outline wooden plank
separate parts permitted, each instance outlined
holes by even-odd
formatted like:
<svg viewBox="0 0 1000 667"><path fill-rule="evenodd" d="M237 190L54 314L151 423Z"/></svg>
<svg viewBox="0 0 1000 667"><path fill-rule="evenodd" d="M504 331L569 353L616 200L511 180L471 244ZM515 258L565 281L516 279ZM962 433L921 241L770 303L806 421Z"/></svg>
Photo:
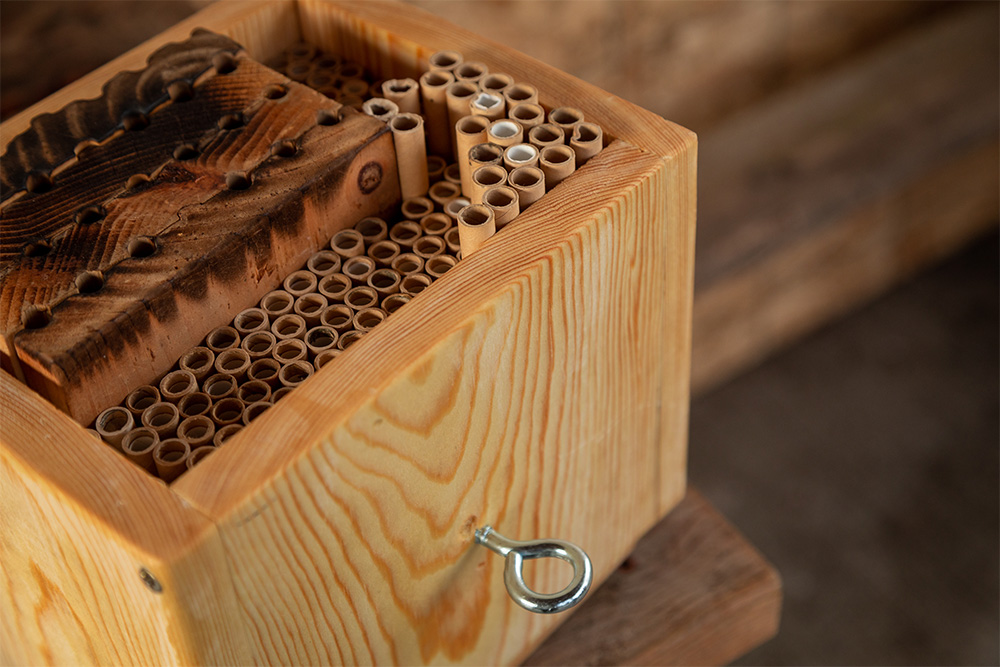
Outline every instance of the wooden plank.
<svg viewBox="0 0 1000 667"><path fill-rule="evenodd" d="M781 579L771 564L695 490L689 490L687 496L672 512L641 539L629 557L588 600L529 657L525 665L722 665L734 660L777 634L782 604Z"/></svg>
<svg viewBox="0 0 1000 667"><path fill-rule="evenodd" d="M693 385L702 392L769 353L944 256L995 224L998 209L997 126L998 69L997 4L982 4L940 19L890 44L868 58L745 112L704 137L702 148L703 173L700 212L696 289Z"/></svg>

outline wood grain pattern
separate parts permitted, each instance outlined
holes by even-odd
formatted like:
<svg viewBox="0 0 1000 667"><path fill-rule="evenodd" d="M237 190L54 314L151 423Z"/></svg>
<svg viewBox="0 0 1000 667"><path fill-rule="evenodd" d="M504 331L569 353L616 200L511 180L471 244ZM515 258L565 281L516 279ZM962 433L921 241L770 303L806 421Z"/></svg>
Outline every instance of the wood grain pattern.
<svg viewBox="0 0 1000 667"><path fill-rule="evenodd" d="M770 563L694 489L690 489L683 502L641 539L624 564L561 626L523 664L534 665L725 665L777 634L782 604L781 579Z"/></svg>

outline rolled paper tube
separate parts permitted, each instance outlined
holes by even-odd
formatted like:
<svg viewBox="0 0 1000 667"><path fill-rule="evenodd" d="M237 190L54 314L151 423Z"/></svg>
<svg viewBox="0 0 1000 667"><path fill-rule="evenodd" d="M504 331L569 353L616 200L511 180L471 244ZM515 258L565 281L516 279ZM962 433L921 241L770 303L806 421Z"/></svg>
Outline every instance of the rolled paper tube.
<svg viewBox="0 0 1000 667"><path fill-rule="evenodd" d="M389 314L380 308L372 307L357 312L354 317L354 326L355 330L364 333L368 332L383 321Z"/></svg>
<svg viewBox="0 0 1000 667"><path fill-rule="evenodd" d="M316 356L313 363L317 371L324 367L339 355L341 351L337 348L326 350Z"/></svg>
<svg viewBox="0 0 1000 667"><path fill-rule="evenodd" d="M401 255L394 260L391 268L402 276L420 272L423 268L424 260L416 254L410 253L401 254Z"/></svg>
<svg viewBox="0 0 1000 667"><path fill-rule="evenodd" d="M272 392L269 384L262 380L255 380L246 382L239 387L237 397L245 403L249 405L255 402L269 400Z"/></svg>
<svg viewBox="0 0 1000 667"><path fill-rule="evenodd" d="M304 41L300 41L293 44L286 49L286 54L290 62L299 61L311 61L316 57L318 52L317 47L309 42Z"/></svg>
<svg viewBox="0 0 1000 667"><path fill-rule="evenodd" d="M339 87L335 86L325 86L316 90L330 99L336 99L339 94Z"/></svg>
<svg viewBox="0 0 1000 667"><path fill-rule="evenodd" d="M279 373L279 379L284 386L292 388L299 386L313 374L314 368L309 362L303 361L296 361L289 364L284 365Z"/></svg>
<svg viewBox="0 0 1000 667"><path fill-rule="evenodd" d="M345 229L335 234L332 238L330 244L330 248L344 259L347 259L364 254L365 247L363 237L358 231L351 229Z"/></svg>
<svg viewBox="0 0 1000 667"><path fill-rule="evenodd" d="M268 315L270 322L283 315L291 312L294 305L294 296L283 290L276 290L266 294L260 301L260 306Z"/></svg>
<svg viewBox="0 0 1000 667"><path fill-rule="evenodd" d="M316 291L318 283L318 277L310 271L300 270L291 273L285 279L283 283L284 290L296 298L305 294Z"/></svg>
<svg viewBox="0 0 1000 667"><path fill-rule="evenodd" d="M375 262L377 267L384 268L390 266L393 259L400 254L400 246L393 241L380 241L372 245L369 249L368 254Z"/></svg>
<svg viewBox="0 0 1000 667"><path fill-rule="evenodd" d="M544 173L538 167L519 167L510 172L508 179L508 185L514 189L518 197L519 207L522 211L543 196L545 192L545 182Z"/></svg>
<svg viewBox="0 0 1000 667"><path fill-rule="evenodd" d="M505 100L502 96L486 92L480 92L470 100L470 109L471 115L478 115L483 116L491 120L504 119L506 112Z"/></svg>
<svg viewBox="0 0 1000 667"><path fill-rule="evenodd" d="M452 71L463 62L463 55L455 51L443 50L431 55L428 60L428 68L432 71L439 70Z"/></svg>
<svg viewBox="0 0 1000 667"><path fill-rule="evenodd" d="M216 450L216 447L213 442L208 446L203 446L196 449L191 452L188 457L185 464L188 470L192 468L203 459Z"/></svg>
<svg viewBox="0 0 1000 667"><path fill-rule="evenodd" d="M135 426L135 421L131 412L123 407L115 406L105 410L99 414L95 421L95 429L103 440L120 450L123 437ZM157 406L162 403L153 403Z"/></svg>
<svg viewBox="0 0 1000 667"><path fill-rule="evenodd" d="M478 84L481 79L488 74L488 68L484 63L473 61L465 61L455 67L452 71L457 81L465 81Z"/></svg>
<svg viewBox="0 0 1000 667"><path fill-rule="evenodd" d="M303 338L307 327L305 321L301 316L293 314L288 314L280 317L272 323L271 331L275 336L278 342L289 339L299 339Z"/></svg>
<svg viewBox="0 0 1000 667"><path fill-rule="evenodd" d="M422 235L422 230L417 223L410 221L404 221L395 224L390 230L389 235L390 239L402 248L409 249Z"/></svg>
<svg viewBox="0 0 1000 667"><path fill-rule="evenodd" d="M342 94L342 98L353 97L363 99L370 91L370 86L367 81L359 78L352 78L341 81L340 88Z"/></svg>
<svg viewBox="0 0 1000 667"><path fill-rule="evenodd" d="M228 349L235 348L239 346L241 339L238 333L233 327L227 326L220 326L209 332L205 339L205 346L216 355Z"/></svg>
<svg viewBox="0 0 1000 667"><path fill-rule="evenodd" d="M181 398L187 394L192 393L198 390L198 382L194 375L188 371L182 370L178 370L169 373L162 378L159 385L160 392L162 399L176 404ZM227 350L221 354L226 354L235 350Z"/></svg>
<svg viewBox="0 0 1000 667"><path fill-rule="evenodd" d="M303 340L297 339L289 339L278 343L272 353L274 359L283 365L296 361L308 359L308 349ZM279 370L279 383L280 381L280 368Z"/></svg>
<svg viewBox="0 0 1000 667"><path fill-rule="evenodd" d="M576 126L584 121L584 114L580 109L572 107L559 107L550 111L548 115L548 122L562 128L566 141L571 137Z"/></svg>
<svg viewBox="0 0 1000 667"><path fill-rule="evenodd" d="M395 103L401 113L421 114L421 102L420 87L417 81L410 78L404 79L393 79L386 81L382 84L381 90L383 97Z"/></svg>
<svg viewBox="0 0 1000 667"><path fill-rule="evenodd" d="M284 386L283 385L272 394L272 404L275 404L286 396L291 392L293 388Z"/></svg>
<svg viewBox="0 0 1000 667"><path fill-rule="evenodd" d="M320 55L318 53L313 62L314 67L318 69L323 69L335 73L339 73L343 61L342 57L334 53L327 53Z"/></svg>
<svg viewBox="0 0 1000 667"><path fill-rule="evenodd" d="M473 191L469 201L474 204L483 204L483 196L488 189L506 184L508 179L508 173L505 168L494 164L477 168L473 174Z"/></svg>
<svg viewBox="0 0 1000 667"><path fill-rule="evenodd" d="M503 95L504 90L514 83L513 77L503 73L489 73L479 80L480 87L483 91L497 95Z"/></svg>
<svg viewBox="0 0 1000 667"><path fill-rule="evenodd" d="M426 122L428 150L438 156L445 156L452 155L451 127L449 123L447 96L447 89L455 80L451 72L443 70L431 70L423 74L419 80L422 105Z"/></svg>
<svg viewBox="0 0 1000 667"><path fill-rule="evenodd" d="M173 436L180 420L178 408L173 404L165 402L158 402L146 409L141 416L142 425L155 431L161 440L169 438Z"/></svg>
<svg viewBox="0 0 1000 667"><path fill-rule="evenodd" d="M448 122L449 134L452 145L455 151L453 156L457 159L463 154L456 142L455 130L458 123L462 118L472 115L469 104L479 90L476 84L466 81L457 81L446 87L446 100L448 112Z"/></svg>
<svg viewBox="0 0 1000 667"><path fill-rule="evenodd" d="M191 452L190 446L185 441L175 438L164 439L153 449L153 460L158 476L163 480L168 483L174 480L187 469L187 460Z"/></svg>
<svg viewBox="0 0 1000 667"><path fill-rule="evenodd" d="M447 202L461 195L461 189L459 185L446 181L440 181L431 185L427 196L439 207L443 209Z"/></svg>
<svg viewBox="0 0 1000 667"><path fill-rule="evenodd" d="M339 304L328 307L321 316L321 324L335 330L340 335L351 329L354 310L347 306L342 304Z"/></svg>
<svg viewBox="0 0 1000 667"><path fill-rule="evenodd" d="M339 271L341 266L342 260L340 256L334 252L329 250L321 250L311 256L307 263L307 270L315 274L318 279Z"/></svg>
<svg viewBox="0 0 1000 667"><path fill-rule="evenodd" d="M239 381L244 378L251 364L251 360L249 355L246 350L239 348L224 351L216 357L215 368L217 372L231 375Z"/></svg>
<svg viewBox="0 0 1000 667"><path fill-rule="evenodd" d="M362 105L362 112L376 119L387 123L396 115L400 112L398 105L391 100L379 97L375 97L365 101Z"/></svg>
<svg viewBox="0 0 1000 667"><path fill-rule="evenodd" d="M508 119L500 119L492 122L487 131L487 140L504 148L517 144L522 143L524 136L523 127L516 121Z"/></svg>
<svg viewBox="0 0 1000 667"><path fill-rule="evenodd" d="M541 150L550 146L557 146L566 144L563 130L554 124L546 123L531 128L528 134L529 143L536 146Z"/></svg>
<svg viewBox="0 0 1000 667"><path fill-rule="evenodd" d="M235 394L237 388L237 384L236 380L232 375L218 373L206 379L203 384L203 391L210 396L213 402L217 401Z"/></svg>
<svg viewBox="0 0 1000 667"><path fill-rule="evenodd" d="M351 289L345 297L345 304L355 311L374 306L378 303L378 296L374 289L367 286L359 286Z"/></svg>
<svg viewBox="0 0 1000 667"><path fill-rule="evenodd" d="M251 421L252 421L262 414L273 405L270 401L259 401L254 403L247 405L242 417L242 421L244 425L249 425Z"/></svg>
<svg viewBox="0 0 1000 667"><path fill-rule="evenodd" d="M515 83L504 89L504 97L506 98L508 107L512 107L520 103L538 104L538 93L537 89L529 84L521 83Z"/></svg>
<svg viewBox="0 0 1000 667"><path fill-rule="evenodd" d="M425 274L421 273L413 273L404 277L401 283L401 292L414 296L425 290L432 282L431 278Z"/></svg>
<svg viewBox="0 0 1000 667"><path fill-rule="evenodd" d="M135 389L127 395L124 403L126 408L134 415L141 415L142 411L154 403L160 401L161 397L158 388L151 385L144 385ZM183 368L183 361L184 357L182 357L182 363L181 367ZM204 349L206 348L194 348L197 349ZM206 349L209 354L212 353ZM213 360L215 355L212 355Z"/></svg>
<svg viewBox="0 0 1000 667"><path fill-rule="evenodd" d="M483 196L483 204L494 211L496 229L500 230L516 218L520 212L517 192L509 186L500 186L488 189Z"/></svg>
<svg viewBox="0 0 1000 667"><path fill-rule="evenodd" d="M335 273L324 277L320 282L318 286L318 292L327 298L329 302L342 301L347 292L352 286L351 279L342 273Z"/></svg>
<svg viewBox="0 0 1000 667"><path fill-rule="evenodd" d="M237 423L241 421L243 412L245 408L245 404L237 398L229 397L215 403L210 412L211 419L218 426L225 426L229 424Z"/></svg>
<svg viewBox="0 0 1000 667"><path fill-rule="evenodd" d="M342 61L339 73L344 80L362 78L365 74L364 67L355 62L349 61Z"/></svg>
<svg viewBox="0 0 1000 667"><path fill-rule="evenodd" d="M242 424L230 424L217 429L215 435L213 438L213 443L216 448L220 447L225 442L242 429Z"/></svg>
<svg viewBox="0 0 1000 667"><path fill-rule="evenodd" d="M549 146L541 150L539 165L544 174L547 192L567 177L572 174L575 169L575 152L567 146Z"/></svg>
<svg viewBox="0 0 1000 667"><path fill-rule="evenodd" d="M146 427L140 427L129 431L122 441L122 450L126 457L138 466L151 472L155 470L153 459L153 451L160 441L158 434L153 430Z"/></svg>
<svg viewBox="0 0 1000 667"><path fill-rule="evenodd" d="M517 121L522 127L527 134L532 128L545 123L545 113L543 108L537 104L525 103L520 103L508 110L508 117L513 120Z"/></svg>
<svg viewBox="0 0 1000 667"><path fill-rule="evenodd" d="M310 64L306 61L299 60L299 61L290 62L285 68L284 73L291 79L296 82L303 83L306 81L311 70Z"/></svg>
<svg viewBox="0 0 1000 667"><path fill-rule="evenodd" d="M438 255L427 259L425 266L425 272L433 279L438 279L446 272L457 264L457 260L452 255Z"/></svg>
<svg viewBox="0 0 1000 667"><path fill-rule="evenodd" d="M363 241L368 248L373 244L388 238L388 227L386 223L383 219L376 217L365 217L353 227L362 237Z"/></svg>
<svg viewBox="0 0 1000 667"><path fill-rule="evenodd" d="M494 210L484 205L469 205L463 209L459 215L458 224L462 256L467 258L479 249L486 240L496 232L496 223Z"/></svg>
<svg viewBox="0 0 1000 667"><path fill-rule="evenodd" d="M444 171L447 166L446 160L438 155L428 155L427 160L428 177L431 187L438 182L442 181L444 177Z"/></svg>
<svg viewBox="0 0 1000 667"><path fill-rule="evenodd" d="M353 329L345 334L338 340L338 350L345 350L359 340L365 333Z"/></svg>
<svg viewBox="0 0 1000 667"><path fill-rule="evenodd" d="M233 321L233 325L243 339L251 333L258 331L267 331L270 323L269 318L266 312L259 308L250 308L242 311L236 315Z"/></svg>
<svg viewBox="0 0 1000 667"><path fill-rule="evenodd" d="M313 357L327 349L335 348L339 335L336 331L331 328L323 326L318 326L311 329L306 336L305 342L309 355Z"/></svg>
<svg viewBox="0 0 1000 667"><path fill-rule="evenodd" d="M94 429L88 429L90 428L84 430L86 431L86 432L95 438L103 442L103 440L98 432Z"/></svg>
<svg viewBox="0 0 1000 667"><path fill-rule="evenodd" d="M461 197L448 202L444 210L445 214L447 215L457 222L461 211L463 209L471 203L468 199Z"/></svg>
<svg viewBox="0 0 1000 667"><path fill-rule="evenodd" d="M247 375L247 379L251 381L262 381L273 388L279 384L278 375L280 368L280 363L272 357L260 359L252 363ZM273 348L271 353L273 356Z"/></svg>
<svg viewBox="0 0 1000 667"><path fill-rule="evenodd" d="M420 196L403 200L401 207L401 212L407 220L416 221L434 211L434 205L433 201L426 197Z"/></svg>
<svg viewBox="0 0 1000 667"><path fill-rule="evenodd" d="M241 343L241 349L245 350L249 356L252 362L258 359L269 357L277 339L271 331L257 331L247 336ZM299 298L316 297L323 298L318 295L305 295Z"/></svg>
<svg viewBox="0 0 1000 667"><path fill-rule="evenodd" d="M400 113L389 122L389 126L392 131L397 160L401 195L404 200L423 195L429 189L429 180L427 171L425 135L423 129L423 120L419 115L411 113Z"/></svg>
<svg viewBox="0 0 1000 667"><path fill-rule="evenodd" d="M461 184L461 176L459 164L456 162L448 165L444 172L444 179L445 181L459 185Z"/></svg>
<svg viewBox="0 0 1000 667"><path fill-rule="evenodd" d="M473 147L486 141L486 131L490 123L488 118L481 116L466 116L456 122L455 131L456 150L460 156L458 160L462 192L467 198L471 191L471 165L469 161L469 152Z"/></svg>
<svg viewBox="0 0 1000 667"><path fill-rule="evenodd" d="M374 260L366 256L362 256L349 259L344 265L344 274L351 278L352 282L355 286L367 284L367 279L377 268Z"/></svg>
<svg viewBox="0 0 1000 667"><path fill-rule="evenodd" d="M324 69L314 67L307 76L305 82L309 86L318 90L325 88L331 88L338 80L336 74Z"/></svg>
<svg viewBox="0 0 1000 667"><path fill-rule="evenodd" d="M391 269L384 268L374 271L368 278L368 285L377 292L380 298L398 292L401 279L401 274Z"/></svg>
<svg viewBox="0 0 1000 667"><path fill-rule="evenodd" d="M603 132L601 127L593 123L583 122L576 125L573 131L569 144L576 154L576 165L580 166L599 153L603 146Z"/></svg>
<svg viewBox="0 0 1000 667"><path fill-rule="evenodd" d="M456 226L447 231L444 237L448 251L451 255L456 255L461 251L460 238L460 231Z"/></svg>
<svg viewBox="0 0 1000 667"><path fill-rule="evenodd" d="M413 253L424 259L425 263L430 258L444 253L446 249L446 245L442 237L436 236L424 236L415 243L413 249Z"/></svg>
<svg viewBox="0 0 1000 667"><path fill-rule="evenodd" d="M183 419L194 416L203 415L209 412L213 402L211 398L206 392L198 391L186 395L177 404L180 417Z"/></svg>
<svg viewBox="0 0 1000 667"><path fill-rule="evenodd" d="M177 437L187 442L192 450L206 446L211 446L215 431L215 424L211 418L202 415L190 417L182 421L177 428Z"/></svg>
<svg viewBox="0 0 1000 667"><path fill-rule="evenodd" d="M327 298L321 294L316 293L312 293L301 296L297 299L294 308L294 313L303 318L308 328L318 324L320 315L325 308L329 305ZM371 263L374 269L374 263L368 257L358 257L349 259L345 264L366 261ZM358 264L352 264L348 271L353 270Z"/></svg>
<svg viewBox="0 0 1000 667"><path fill-rule="evenodd" d="M449 229L453 227L453 221L450 217L443 213L431 213L420 220L420 224L425 236L443 236Z"/></svg>
<svg viewBox="0 0 1000 667"><path fill-rule="evenodd" d="M537 166L539 155L539 149L531 144L521 143L509 147L505 150L503 158L505 167L509 170L513 170L520 167L533 167Z"/></svg>
<svg viewBox="0 0 1000 667"><path fill-rule="evenodd" d="M382 309L386 311L388 314L392 314L412 299L410 295L399 293L388 296L382 301Z"/></svg>

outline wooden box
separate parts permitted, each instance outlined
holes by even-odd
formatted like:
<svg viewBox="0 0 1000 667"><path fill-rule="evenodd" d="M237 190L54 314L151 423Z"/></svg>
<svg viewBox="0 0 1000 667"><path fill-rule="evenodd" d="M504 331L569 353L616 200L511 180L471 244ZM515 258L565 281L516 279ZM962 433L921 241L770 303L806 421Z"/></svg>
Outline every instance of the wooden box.
<svg viewBox="0 0 1000 667"><path fill-rule="evenodd" d="M220 2L3 124L4 146L38 113L99 94L101 83L122 69L139 69L151 51L202 26L233 37L263 62L301 38L343 54L387 76L414 76L432 52L451 48L538 87L545 108L571 104L601 125L611 141L602 152L483 247L206 460L170 486L147 475L6 373L0 374L0 570L0 655L4 664L509 663L521 661L561 620L520 610L504 591L502 559L472 543L475 529L488 524L514 539L549 537L571 540L589 552L598 583L620 563L640 536L684 496L695 206L695 135L610 94L404 4L301 1ZM558 590L566 581L560 562L538 560L528 582L540 590Z"/></svg>

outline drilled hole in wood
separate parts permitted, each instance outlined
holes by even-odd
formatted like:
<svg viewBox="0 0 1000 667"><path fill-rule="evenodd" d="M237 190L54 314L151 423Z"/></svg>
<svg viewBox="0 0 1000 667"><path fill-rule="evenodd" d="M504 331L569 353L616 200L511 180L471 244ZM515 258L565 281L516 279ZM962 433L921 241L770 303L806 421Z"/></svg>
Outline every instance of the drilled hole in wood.
<svg viewBox="0 0 1000 667"><path fill-rule="evenodd" d="M27 176L26 183L26 190L31 193L38 194L46 192L52 188L53 182L50 176L44 172L35 170L30 172Z"/></svg>
<svg viewBox="0 0 1000 667"><path fill-rule="evenodd" d="M182 144L173 150L173 155L174 159L181 161L191 160L199 156L199 151L191 144Z"/></svg>
<svg viewBox="0 0 1000 667"><path fill-rule="evenodd" d="M182 103L193 99L194 94L194 90L192 86L188 81L178 80L171 83L167 86L167 93L171 101L175 103Z"/></svg>
<svg viewBox="0 0 1000 667"><path fill-rule="evenodd" d="M223 130L233 130L242 127L244 124L244 119L242 113L233 113L231 114L226 114L221 117L218 122L218 127Z"/></svg>
<svg viewBox="0 0 1000 667"><path fill-rule="evenodd" d="M156 242L152 237L144 236L133 238L128 244L127 248L131 257L136 258L141 258L148 257L155 253L157 246Z"/></svg>
<svg viewBox="0 0 1000 667"><path fill-rule="evenodd" d="M31 305L26 307L22 314L22 322L25 327L29 329L38 329L44 327L50 323L52 319L52 314L47 306Z"/></svg>
<svg viewBox="0 0 1000 667"><path fill-rule="evenodd" d="M125 111L121 119L122 127L127 131L140 131L146 129L149 125L149 118L141 112L135 110Z"/></svg>
<svg viewBox="0 0 1000 667"><path fill-rule="evenodd" d="M230 172L226 177L226 185L229 190L246 190L252 185L252 179L250 175L244 172Z"/></svg>
<svg viewBox="0 0 1000 667"><path fill-rule="evenodd" d="M237 60L233 55L227 52L219 52L212 57L212 65L218 74L228 74L234 71L237 67Z"/></svg>
<svg viewBox="0 0 1000 667"><path fill-rule="evenodd" d="M52 249L50 242L44 239L36 239L25 244L21 252L27 257L41 257L49 254Z"/></svg>
<svg viewBox="0 0 1000 667"><path fill-rule="evenodd" d="M282 140L272 145L271 154L278 157L287 158L293 157L296 154L298 149L294 141L288 140Z"/></svg>
<svg viewBox="0 0 1000 667"><path fill-rule="evenodd" d="M99 205L92 205L81 208L75 215L75 223L82 225L93 224L99 222L104 219L106 213L103 207Z"/></svg>
<svg viewBox="0 0 1000 667"><path fill-rule="evenodd" d="M272 84L265 87L263 92L265 98L273 100L285 97L287 93L287 89L285 86L278 84Z"/></svg>
<svg viewBox="0 0 1000 667"><path fill-rule="evenodd" d="M125 186L127 190L133 190L142 186L150 182L150 177L145 174L133 174L127 181Z"/></svg>
<svg viewBox="0 0 1000 667"><path fill-rule="evenodd" d="M85 294L95 293L102 289L105 283L104 274L100 271L85 271L78 275L75 280L76 287L80 293Z"/></svg>
<svg viewBox="0 0 1000 667"><path fill-rule="evenodd" d="M341 121L339 117L335 112L328 110L324 110L317 111L317 124L324 126L332 126L337 124Z"/></svg>

